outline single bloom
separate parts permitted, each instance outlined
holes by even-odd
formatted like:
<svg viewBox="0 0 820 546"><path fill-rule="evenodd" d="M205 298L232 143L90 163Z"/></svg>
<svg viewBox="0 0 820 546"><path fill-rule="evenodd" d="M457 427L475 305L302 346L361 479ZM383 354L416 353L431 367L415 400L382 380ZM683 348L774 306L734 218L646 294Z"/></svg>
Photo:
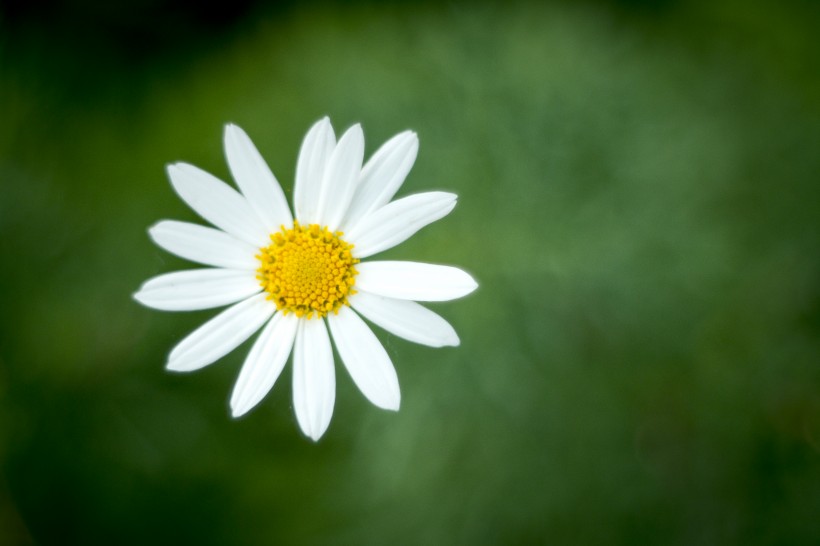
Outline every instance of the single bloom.
<svg viewBox="0 0 820 546"><path fill-rule="evenodd" d="M215 362L262 329L244 362L230 399L232 415L239 418L261 401L271 389L293 353L293 405L301 430L315 442L324 434L331 420L335 399L335 372L331 338L355 384L376 407L397 411L400 405L400 392L396 371L386 351L362 317L401 338L433 347L459 345L459 337L448 322L416 301L447 301L471 293L478 285L469 274L455 267L404 261L363 261L402 242L423 227L447 215L455 207L457 195L445 192L426 192L392 200L413 165L419 148L417 134L407 130L388 140L363 167L364 139L360 125L353 125L337 141L328 117L311 126L302 144L296 167L292 214L279 183L244 130L228 123L223 137L227 161L239 191L193 165L178 163L167 166L171 184L182 199L215 228L166 219L148 229L155 244L185 259L211 267L162 274L145 282L133 297L145 306L168 311L191 311L231 305L184 338L169 353L167 369L182 372L194 371Z"/></svg>

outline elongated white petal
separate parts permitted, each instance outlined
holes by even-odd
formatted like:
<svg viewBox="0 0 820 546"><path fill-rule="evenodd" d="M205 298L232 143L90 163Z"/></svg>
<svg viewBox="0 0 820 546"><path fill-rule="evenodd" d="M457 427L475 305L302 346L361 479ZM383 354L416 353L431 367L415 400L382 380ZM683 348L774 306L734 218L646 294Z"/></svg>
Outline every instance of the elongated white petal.
<svg viewBox="0 0 820 546"><path fill-rule="evenodd" d="M356 289L387 297L420 301L446 301L465 296L477 288L477 284L473 278L463 270L450 266L404 261L374 261L361 263L356 266L359 273L356 279Z"/></svg>
<svg viewBox="0 0 820 546"><path fill-rule="evenodd" d="M195 330L176 345L169 355L167 369L175 371L192 371L211 364L231 351L247 339L269 319L276 309L275 305L266 299L266 294L262 293L251 297L228 308Z"/></svg>
<svg viewBox="0 0 820 546"><path fill-rule="evenodd" d="M243 196L229 186L212 175L192 165L184 163L177 163L168 166L167 170L173 187L184 201L203 218L224 231L254 246L263 246L267 244L269 233Z"/></svg>
<svg viewBox="0 0 820 546"><path fill-rule="evenodd" d="M276 313L266 326L253 346L245 361L233 391L230 402L233 417L238 417L246 413L259 403L272 388L284 367L291 352L295 338L298 322L298 318L293 314Z"/></svg>
<svg viewBox="0 0 820 546"><path fill-rule="evenodd" d="M325 433L331 419L335 400L335 375L332 352L329 336L323 320L319 319L306 320L300 318L294 348L293 392L295 413L301 429L307 436L316 441Z"/></svg>
<svg viewBox="0 0 820 546"><path fill-rule="evenodd" d="M191 223L171 220L163 220L148 229L149 235L157 245L178 256L202 264L226 268L256 270L259 266L259 262L255 255L259 252L257 248L220 230Z"/></svg>
<svg viewBox="0 0 820 546"><path fill-rule="evenodd" d="M337 229L352 199L361 172L364 149L364 136L360 125L356 124L346 131L339 141L329 159L323 177L320 197L316 217L317 222L333 231Z"/></svg>
<svg viewBox="0 0 820 546"><path fill-rule="evenodd" d="M392 202L365 216L350 232L346 233L345 239L354 245L353 254L358 258L364 258L393 247L406 240L423 227L449 214L455 208L457 195L444 192L429 192L409 196Z"/></svg>
<svg viewBox="0 0 820 546"><path fill-rule="evenodd" d="M328 314L328 323L337 349L354 382L365 396L376 406L385 409L397 411L400 405L400 389L395 369L385 349L370 329L358 315L348 307L343 306L337 315Z"/></svg>
<svg viewBox="0 0 820 546"><path fill-rule="evenodd" d="M293 219L286 199L280 185L265 161L246 133L236 125L228 124L225 128L224 141L226 157L233 177L248 202L269 232L278 231L282 225L289 227L293 224Z"/></svg>
<svg viewBox="0 0 820 546"><path fill-rule="evenodd" d="M367 319L389 332L410 341L432 347L458 346L460 342L458 335L452 326L443 318L434 312L413 301L393 299L360 291L348 299L353 308Z"/></svg>
<svg viewBox="0 0 820 546"><path fill-rule="evenodd" d="M354 228L356 223L368 213L373 211L389 202L401 186L413 165L418 154L418 137L413 131L405 131L395 136L382 145L365 165L362 170L361 177L349 208L346 213L341 229L346 232Z"/></svg>
<svg viewBox="0 0 820 546"><path fill-rule="evenodd" d="M200 269L173 272L157 276L145 282L133 297L145 306L168 311L186 311L206 309L230 304L247 298L261 291L262 288L253 271L245 270L215 269Z"/></svg>
<svg viewBox="0 0 820 546"><path fill-rule="evenodd" d="M297 220L304 225L318 222L316 216L323 178L327 162L333 151L336 143L333 129L328 118L325 117L312 126L305 137L300 150L295 175L294 198L294 209Z"/></svg>

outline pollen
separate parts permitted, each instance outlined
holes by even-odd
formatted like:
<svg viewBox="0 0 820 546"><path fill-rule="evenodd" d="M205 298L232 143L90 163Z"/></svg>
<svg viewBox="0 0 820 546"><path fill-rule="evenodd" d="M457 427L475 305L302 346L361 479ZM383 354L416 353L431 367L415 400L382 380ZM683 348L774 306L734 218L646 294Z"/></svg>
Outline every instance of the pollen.
<svg viewBox="0 0 820 546"><path fill-rule="evenodd" d="M294 313L301 318L324 317L330 312L336 313L344 305L349 305L347 298L356 292L353 288L357 272L354 266L360 262L350 254L353 246L341 239L343 232L330 232L328 228L313 224L303 226L294 221L294 226L291 230L282 226L281 231L270 234L271 244L261 249L257 257L261 263L257 273L257 278L269 297L283 313Z"/></svg>

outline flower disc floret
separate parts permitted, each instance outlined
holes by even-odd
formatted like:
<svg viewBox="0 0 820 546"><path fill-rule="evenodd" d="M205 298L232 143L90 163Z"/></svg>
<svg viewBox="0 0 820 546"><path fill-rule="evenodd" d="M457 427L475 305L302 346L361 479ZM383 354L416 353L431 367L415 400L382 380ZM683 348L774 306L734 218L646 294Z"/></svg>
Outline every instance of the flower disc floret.
<svg viewBox="0 0 820 546"><path fill-rule="evenodd" d="M323 318L330 312L338 313L340 307L348 304L348 296L356 293L353 289L357 272L354 265L360 262L350 254L353 246L341 239L342 232L330 232L328 228L313 224L302 226L296 221L292 230L281 226L281 231L270 235L271 245L261 249L259 256L260 266L257 271L257 278L277 308L286 314L291 312L300 317L311 318L315 315Z"/></svg>

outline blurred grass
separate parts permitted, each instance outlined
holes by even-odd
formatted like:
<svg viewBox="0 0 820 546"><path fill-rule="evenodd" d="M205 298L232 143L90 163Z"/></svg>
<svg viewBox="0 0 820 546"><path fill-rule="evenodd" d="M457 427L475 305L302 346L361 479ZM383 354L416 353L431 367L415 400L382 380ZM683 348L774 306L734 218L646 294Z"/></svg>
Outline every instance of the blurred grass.
<svg viewBox="0 0 820 546"><path fill-rule="evenodd" d="M0 529L12 543L387 544L611 543L722 544L816 543L820 541L820 361L818 348L820 108L816 3L648 3L382 5L321 3L257 13L209 41L119 66L112 51L58 50L42 35L23 52L12 39L0 42L0 250L5 257L0 280L0 450L7 500L0 504ZM462 347L431 351L378 332L397 366L403 393L402 410L394 416L368 406L339 365L337 405L330 431L317 446L301 438L292 414L289 370L260 407L238 422L228 417L227 398L248 345L196 375L163 373L164 358L173 343L213 313L162 314L134 305L129 295L147 277L189 265L151 246L144 229L160 218L197 219L173 194L162 165L184 159L228 179L220 145L222 124L233 120L248 131L290 194L298 144L310 123L328 113L338 131L361 120L370 154L390 135L409 127L420 134L421 153L402 194L441 188L460 194L456 212L384 256L461 265L476 275L482 288L466 300L434 306L460 331Z"/></svg>

